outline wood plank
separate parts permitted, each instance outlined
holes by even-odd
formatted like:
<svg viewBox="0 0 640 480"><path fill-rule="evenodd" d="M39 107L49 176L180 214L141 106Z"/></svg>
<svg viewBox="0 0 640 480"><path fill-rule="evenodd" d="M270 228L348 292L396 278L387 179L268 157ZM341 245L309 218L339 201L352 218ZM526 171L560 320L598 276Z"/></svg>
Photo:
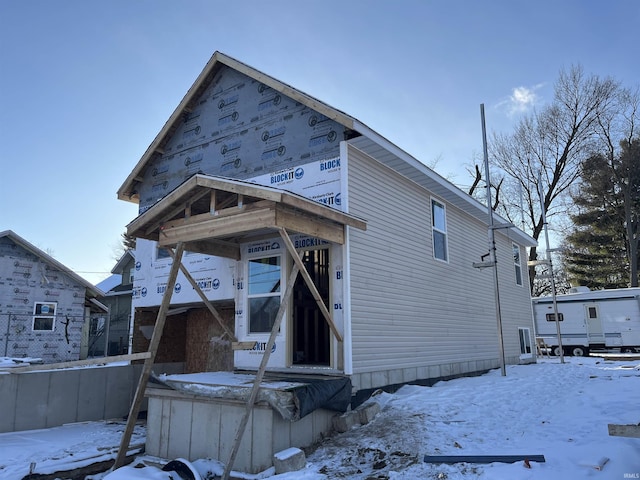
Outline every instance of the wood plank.
<svg viewBox="0 0 640 480"><path fill-rule="evenodd" d="M166 209L175 209L174 203L182 203L185 199L194 194L191 190L197 185L195 176L186 181L168 194L155 204L127 225L127 231L129 235L136 231L141 231L152 222L163 216Z"/></svg>
<svg viewBox="0 0 640 480"><path fill-rule="evenodd" d="M286 288L284 293L267 343L261 361L259 368L256 374L251 392L246 404L245 412L237 431L233 442L231 451L222 476L222 480L229 480L231 471L237 455L239 447L260 388L261 383L278 333L288 304L292 294L296 278L299 272L298 264L294 264L288 279Z"/></svg>
<svg viewBox="0 0 640 480"><path fill-rule="evenodd" d="M222 241L218 240L208 239L206 240L185 242L185 250L194 253L201 253L239 260L241 258L239 245L235 243Z"/></svg>
<svg viewBox="0 0 640 480"><path fill-rule="evenodd" d="M100 365L118 362L140 360L144 360L150 357L150 352L142 352L140 353L114 356L74 361L45 364L30 365L17 367L11 367L5 371L9 373L19 373L33 371L37 371L59 369L79 367L83 366Z"/></svg>
<svg viewBox="0 0 640 480"><path fill-rule="evenodd" d="M157 239L157 230L160 229L161 225L169 221L184 210L186 209L187 205L192 203L207 195L209 191L203 188L201 191L193 193L186 201L186 203L180 203L172 208L167 205L168 211L165 213L156 215L159 218L145 227L144 232L147 236L155 236Z"/></svg>
<svg viewBox="0 0 640 480"><path fill-rule="evenodd" d="M610 436L616 436L634 438L640 438L640 424L629 424L625 425L623 424L608 424L608 432Z"/></svg>
<svg viewBox="0 0 640 480"><path fill-rule="evenodd" d="M357 228L361 230L366 230L367 223L363 220L325 205L322 203L311 200L301 196L296 196L284 193L281 204L300 209L320 217Z"/></svg>
<svg viewBox="0 0 640 480"><path fill-rule="evenodd" d="M274 208L276 204L274 202L266 200L261 200L251 203L245 203L243 207L234 206L227 208L216 210L213 214L210 212L192 215L184 218L177 218L166 221L162 227L163 229L176 227L196 224L215 218L221 218L236 215L243 212L247 212L263 208Z"/></svg>
<svg viewBox="0 0 640 480"><path fill-rule="evenodd" d="M305 267L288 234L284 228L280 228L279 231L287 249L293 258L294 261L300 270L300 272L315 300L336 339L341 343L343 342L342 336L334 322L315 285Z"/></svg>
<svg viewBox="0 0 640 480"><path fill-rule="evenodd" d="M229 179L220 179L205 175L199 174L195 176L197 185L222 191L262 199L280 202L282 197L282 192L276 189L250 184L247 182L236 181Z"/></svg>
<svg viewBox="0 0 640 480"><path fill-rule="evenodd" d="M127 420L127 424L123 434L118 452L113 468L114 470L123 465L127 450L140 409L158 348L161 339L168 310L169 310L172 293L174 289L180 264L184 250L184 243L179 243L176 249L174 260L172 264L167 281L167 285L158 313L148 351L151 355L145 361Z"/></svg>
<svg viewBox="0 0 640 480"><path fill-rule="evenodd" d="M344 226L318 218L314 218L300 212L292 212L284 210L280 205L276 210L276 220L275 225L297 233L304 234L338 244L344 244Z"/></svg>
<svg viewBox="0 0 640 480"><path fill-rule="evenodd" d="M483 464L496 462L503 463L513 463L526 460L530 462L537 462L544 463L545 459L544 455L450 455L430 456L428 455L424 457L424 463L456 464L454 463L483 463Z"/></svg>
<svg viewBox="0 0 640 480"><path fill-rule="evenodd" d="M209 311L227 335L228 335L232 342L236 342L237 339L233 332L228 328L219 312L216 310L204 293L186 267L180 261L180 269L190 284L194 289ZM176 261L176 253L171 249L167 249L174 262Z"/></svg>
<svg viewBox="0 0 640 480"><path fill-rule="evenodd" d="M209 220L204 221L194 225L171 227L165 228L162 232L159 239L159 244L162 246L172 245L178 242L183 242L200 240L212 238L220 238L248 232L258 229L271 227L275 225L275 210L267 208L239 214L232 216L220 218L213 217Z"/></svg>
<svg viewBox="0 0 640 480"><path fill-rule="evenodd" d="M253 341L245 341L241 342L237 341L236 342L232 342L232 350L250 350L254 348L257 342Z"/></svg>

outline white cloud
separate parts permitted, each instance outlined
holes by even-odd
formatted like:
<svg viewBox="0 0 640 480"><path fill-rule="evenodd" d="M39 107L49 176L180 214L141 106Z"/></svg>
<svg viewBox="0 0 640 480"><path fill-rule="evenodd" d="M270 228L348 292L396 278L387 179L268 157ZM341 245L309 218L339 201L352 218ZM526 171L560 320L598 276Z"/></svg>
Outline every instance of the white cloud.
<svg viewBox="0 0 640 480"><path fill-rule="evenodd" d="M530 87L522 86L514 87L509 97L501 101L497 106L497 108L506 110L507 115L511 116L517 114L526 112L532 109L540 101L540 97L536 92L545 85L541 83Z"/></svg>

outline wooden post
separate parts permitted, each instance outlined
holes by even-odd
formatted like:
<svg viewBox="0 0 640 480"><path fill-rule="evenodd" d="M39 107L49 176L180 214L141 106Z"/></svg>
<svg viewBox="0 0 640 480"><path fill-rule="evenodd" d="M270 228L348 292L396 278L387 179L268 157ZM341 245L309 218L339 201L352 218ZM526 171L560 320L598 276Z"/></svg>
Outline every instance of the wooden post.
<svg viewBox="0 0 640 480"><path fill-rule="evenodd" d="M295 263L289 276L286 289L281 301L262 359L248 400L246 404L246 410L239 426L233 443L231 452L223 473L222 480L229 480L230 473L236 458L240 444L246 428L247 423L257 396L266 368L273 347L290 298L292 293L296 278L299 272L299 267Z"/></svg>
<svg viewBox="0 0 640 480"><path fill-rule="evenodd" d="M282 238L295 263L298 267L302 276L327 322L332 332L338 341L343 343L343 339L335 324L314 283L306 269L285 228L281 227L279 229Z"/></svg>
<svg viewBox="0 0 640 480"><path fill-rule="evenodd" d="M155 359L163 331L167 313L169 308L172 294L176 281L177 275L181 261L184 248L184 244L180 241L177 246L163 298L156 320L152 336L148 350L151 354L145 361L128 417L126 427L121 440L117 456L112 471L123 465L140 408Z"/></svg>
<svg viewBox="0 0 640 480"><path fill-rule="evenodd" d="M204 303L207 308L230 338L232 342L237 342L237 339L232 331L225 325L224 320L206 296L190 273L182 263L180 263L180 269L191 285ZM168 249L170 255L175 259L175 255L171 249Z"/></svg>

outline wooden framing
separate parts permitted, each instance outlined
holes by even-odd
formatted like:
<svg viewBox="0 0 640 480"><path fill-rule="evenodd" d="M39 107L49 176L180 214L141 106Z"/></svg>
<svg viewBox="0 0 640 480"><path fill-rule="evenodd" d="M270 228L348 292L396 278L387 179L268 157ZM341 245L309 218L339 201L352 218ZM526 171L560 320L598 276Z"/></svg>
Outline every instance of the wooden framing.
<svg viewBox="0 0 640 480"><path fill-rule="evenodd" d="M175 286L178 270L181 263L182 256L184 249L184 243L178 243L167 282L167 285L160 308L158 312L152 336L148 350L149 355L145 360L133 401L132 402L125 429L121 441L116 459L113 466L113 471L123 465L125 460L127 451L143 399L162 335L166 318L170 305L171 296Z"/></svg>
<svg viewBox="0 0 640 480"><path fill-rule="evenodd" d="M217 240L226 242L228 246L237 245L241 240L262 230L274 232L281 226L293 232L303 233L337 243L344 243L342 230L346 225L366 231L366 221L298 195L277 189L240 181L200 174L196 174L174 190L128 225L127 230L130 235L156 241L166 245L179 239L184 242ZM187 245L186 250L192 251Z"/></svg>
<svg viewBox="0 0 640 480"><path fill-rule="evenodd" d="M367 222L296 194L235 180L196 174L130 223L127 228L128 235L157 241L160 246L166 247L174 259L149 348L150 357L146 359L114 468L118 468L122 463L139 410L161 336L178 270L181 269L206 306L231 339L234 350L252 348L255 342L238 342L181 262L182 252L187 250L235 259L240 259L240 244L266 236L280 235L294 263L254 384L244 417L238 429L231 454L223 478L228 477L257 394L298 273L301 273L339 345L338 364L343 364L342 336L305 267L288 234L288 230L338 244L345 244L345 227L349 226L365 230ZM171 250L176 245L175 255Z"/></svg>
<svg viewBox="0 0 640 480"><path fill-rule="evenodd" d="M127 361L142 360L149 358L151 354L148 352L141 352L141 353L95 358L75 361L62 362L49 364L35 364L9 368L3 371L10 373L18 373L34 371L52 370L57 369L73 368L86 366L101 365L111 363Z"/></svg>

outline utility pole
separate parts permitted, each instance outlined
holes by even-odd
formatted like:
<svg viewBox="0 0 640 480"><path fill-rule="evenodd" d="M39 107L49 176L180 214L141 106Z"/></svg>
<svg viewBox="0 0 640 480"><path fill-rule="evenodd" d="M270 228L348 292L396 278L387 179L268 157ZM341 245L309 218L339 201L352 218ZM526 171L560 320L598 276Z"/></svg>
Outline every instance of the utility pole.
<svg viewBox="0 0 640 480"><path fill-rule="evenodd" d="M561 363L564 363L564 356L559 319L557 304L555 280L553 272L551 253L548 230L548 226L546 218L546 210L543 199L541 179L541 172L538 173L538 190L540 202L542 220L544 228L546 245L546 259L545 263L548 265L551 284L552 299L556 328L557 333L559 354Z"/></svg>
<svg viewBox="0 0 640 480"><path fill-rule="evenodd" d="M489 223L488 231L490 260L494 273L494 291L496 307L496 318L498 334L499 354L501 373L502 376L506 376L505 357L500 301L497 261L495 237L495 231L491 195L491 190L486 133L484 108L484 104L480 104L481 113L481 117L483 141L483 146L486 186L487 204Z"/></svg>

